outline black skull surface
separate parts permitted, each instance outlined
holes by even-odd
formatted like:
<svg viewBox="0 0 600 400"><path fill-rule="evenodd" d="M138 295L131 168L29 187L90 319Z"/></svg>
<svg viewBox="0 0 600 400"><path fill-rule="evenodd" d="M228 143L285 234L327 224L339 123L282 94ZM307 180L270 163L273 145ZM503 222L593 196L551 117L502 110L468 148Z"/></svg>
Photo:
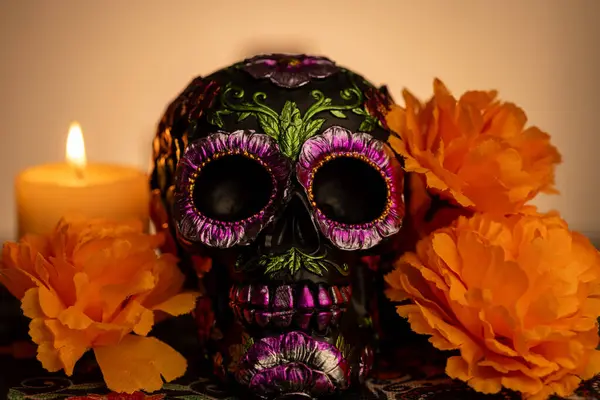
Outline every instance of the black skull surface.
<svg viewBox="0 0 600 400"><path fill-rule="evenodd" d="M386 142L388 134L382 114L390 102L386 90L378 89L363 78L323 57L272 55L258 56L233 65L204 78L196 78L168 108L160 124L154 146L155 165L152 181L156 202L154 219L158 229L168 230L177 241L173 245L188 272L198 256L212 259L212 269L199 281L210 311L216 320L209 319L203 343L218 375L231 378L263 399L293 395L312 399L344 390L368 376L373 361L369 300L373 294L369 269L364 266L365 257L378 256L400 228L404 214L402 169Z"/></svg>

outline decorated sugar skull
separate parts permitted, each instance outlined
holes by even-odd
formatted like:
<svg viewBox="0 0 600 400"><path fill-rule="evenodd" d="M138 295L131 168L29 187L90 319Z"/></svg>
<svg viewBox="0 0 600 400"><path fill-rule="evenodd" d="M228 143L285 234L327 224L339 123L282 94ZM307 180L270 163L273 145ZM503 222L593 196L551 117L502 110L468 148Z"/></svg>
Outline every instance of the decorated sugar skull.
<svg viewBox="0 0 600 400"><path fill-rule="evenodd" d="M368 262L385 253L401 226L404 213L402 171L396 157L385 144L388 134L382 115L390 101L385 90L376 88L364 78L321 57L272 55L254 57L193 81L167 109L154 142L155 167L152 178L154 221L157 228L171 235L170 250L177 252L191 280L196 277L204 295L199 301L196 317L203 348L216 374L263 398L316 398L346 390L366 377L373 363L371 307L373 272Z"/></svg>

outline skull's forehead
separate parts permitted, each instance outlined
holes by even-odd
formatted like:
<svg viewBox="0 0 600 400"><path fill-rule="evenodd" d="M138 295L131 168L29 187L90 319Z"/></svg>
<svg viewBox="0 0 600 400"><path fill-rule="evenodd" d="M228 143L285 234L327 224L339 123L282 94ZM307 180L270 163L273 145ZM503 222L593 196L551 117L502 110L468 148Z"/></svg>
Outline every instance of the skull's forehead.
<svg viewBox="0 0 600 400"><path fill-rule="evenodd" d="M383 141L387 140L388 134L367 110L370 98L379 93L375 87L361 76L345 69L340 68L325 78L312 78L306 83L298 87L282 87L268 77L257 78L246 71L242 62L229 67L218 71L202 79L200 84L205 85L211 84L211 90L192 90L188 103L188 111L195 111L188 116L193 124L187 136L190 142L218 131L232 132L242 129L252 130L272 136L284 133L272 131L285 130L286 118L290 118L292 124L301 120L303 124L304 134L309 133L313 136L336 124L354 132L364 131ZM295 72L293 62L292 67L288 74L303 73L301 65ZM312 132L307 132L310 124L318 128ZM199 104L201 109L194 110L194 104ZM207 101L206 96L215 96L211 101Z"/></svg>

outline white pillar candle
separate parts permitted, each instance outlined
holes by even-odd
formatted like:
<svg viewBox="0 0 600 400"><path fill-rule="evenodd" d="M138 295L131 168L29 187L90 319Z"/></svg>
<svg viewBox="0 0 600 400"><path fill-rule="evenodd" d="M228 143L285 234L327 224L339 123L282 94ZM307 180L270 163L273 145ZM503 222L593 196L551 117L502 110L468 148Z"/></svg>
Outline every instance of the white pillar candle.
<svg viewBox="0 0 600 400"><path fill-rule="evenodd" d="M117 165L90 163L86 162L83 138L78 124L72 124L67 142L67 162L42 165L23 170L16 178L15 187L18 216L18 237L31 233L41 234L50 232L61 218L72 214L92 218L106 218L116 220L138 219L147 227L149 208L149 186L147 174L135 168Z"/></svg>

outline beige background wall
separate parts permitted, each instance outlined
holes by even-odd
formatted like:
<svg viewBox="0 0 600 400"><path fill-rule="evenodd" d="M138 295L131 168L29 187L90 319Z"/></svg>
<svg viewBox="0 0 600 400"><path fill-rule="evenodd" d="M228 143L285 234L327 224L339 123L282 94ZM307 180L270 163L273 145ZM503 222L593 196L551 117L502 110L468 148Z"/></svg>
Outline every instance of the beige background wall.
<svg viewBox="0 0 600 400"><path fill-rule="evenodd" d="M572 226L600 240L600 192L598 172L600 97L600 0L478 0L405 1L401 0L308 0L297 1L201 0L0 0L0 154L0 239L12 238L15 226L12 180L18 171L33 164L62 160L69 122L76 118L83 126L89 161L110 161L148 168L154 127L168 101L195 75L204 74L257 51L303 51L323 54L362 73L377 83L387 83L397 99L405 85L422 98L430 95L432 77L439 76L457 93L470 88L498 88L502 96L523 106L534 123L551 133L565 159L557 174L561 196L540 198L539 206L559 209Z"/></svg>

